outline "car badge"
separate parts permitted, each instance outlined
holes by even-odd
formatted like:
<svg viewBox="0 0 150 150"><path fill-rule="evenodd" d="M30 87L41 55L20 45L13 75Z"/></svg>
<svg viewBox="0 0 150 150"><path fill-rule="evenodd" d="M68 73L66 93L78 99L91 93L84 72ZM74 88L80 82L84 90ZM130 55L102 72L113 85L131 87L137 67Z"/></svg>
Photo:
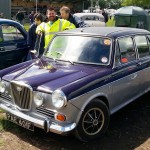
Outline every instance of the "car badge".
<svg viewBox="0 0 150 150"><path fill-rule="evenodd" d="M21 87L17 87L17 91L19 92L23 90L22 89Z"/></svg>

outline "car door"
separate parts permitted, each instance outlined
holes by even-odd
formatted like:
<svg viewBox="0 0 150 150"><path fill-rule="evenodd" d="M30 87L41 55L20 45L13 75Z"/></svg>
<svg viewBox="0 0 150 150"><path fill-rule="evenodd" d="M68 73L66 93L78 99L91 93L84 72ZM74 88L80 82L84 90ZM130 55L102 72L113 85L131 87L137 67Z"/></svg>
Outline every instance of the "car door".
<svg viewBox="0 0 150 150"><path fill-rule="evenodd" d="M130 101L136 96L137 96L140 90L139 87L139 77L137 72L138 70L137 59L136 61L137 56L136 51L134 45L133 38L131 37L124 37L117 40L116 49L115 60L115 64L112 75L114 79L114 81L112 85L113 91L113 96L115 100L114 106L113 107L117 109L118 108L122 106L120 105L124 105Z"/></svg>
<svg viewBox="0 0 150 150"><path fill-rule="evenodd" d="M138 36L134 36L136 37L134 38L138 53L138 60L137 64L138 62L139 72L138 70L140 81L139 79L140 85L140 91L141 93L146 92L149 88L150 82L150 78L149 80L150 76L150 40L147 36L143 35L136 35Z"/></svg>
<svg viewBox="0 0 150 150"><path fill-rule="evenodd" d="M26 37L18 26L14 24L1 24L1 35L2 41L0 47L0 53L1 57L0 58L2 58L1 63L1 68L3 68L11 66L21 62L25 61L26 56L27 58L28 48L26 38Z"/></svg>

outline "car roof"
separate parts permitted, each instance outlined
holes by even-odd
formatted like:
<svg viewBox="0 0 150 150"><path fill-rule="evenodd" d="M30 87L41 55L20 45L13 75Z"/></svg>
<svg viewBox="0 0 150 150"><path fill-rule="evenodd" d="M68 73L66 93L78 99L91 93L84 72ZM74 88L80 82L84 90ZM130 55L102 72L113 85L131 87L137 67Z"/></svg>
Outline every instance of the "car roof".
<svg viewBox="0 0 150 150"><path fill-rule="evenodd" d="M77 13L73 14L79 17L88 16L94 16L103 17L103 15L98 13Z"/></svg>
<svg viewBox="0 0 150 150"><path fill-rule="evenodd" d="M128 35L146 34L150 34L150 32L146 30L142 29L135 28L119 27L87 27L85 28L78 28L70 30L66 30L63 32L57 33L60 34L79 34L86 35L84 34L89 35L95 35L106 36L110 37L115 38Z"/></svg>
<svg viewBox="0 0 150 150"><path fill-rule="evenodd" d="M21 24L17 22L9 19L6 19L0 18L0 23L6 23L10 24L9 23L19 24Z"/></svg>

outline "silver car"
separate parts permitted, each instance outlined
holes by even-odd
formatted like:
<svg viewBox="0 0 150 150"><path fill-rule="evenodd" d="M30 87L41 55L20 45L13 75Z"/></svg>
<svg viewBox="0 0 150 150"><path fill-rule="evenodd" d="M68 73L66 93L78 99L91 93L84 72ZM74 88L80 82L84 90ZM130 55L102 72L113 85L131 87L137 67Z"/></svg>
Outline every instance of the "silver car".
<svg viewBox="0 0 150 150"><path fill-rule="evenodd" d="M83 21L89 25L89 26L94 27L102 27L100 26L104 27L105 25L105 23L104 18L102 14L94 13L75 13L74 15L78 17Z"/></svg>

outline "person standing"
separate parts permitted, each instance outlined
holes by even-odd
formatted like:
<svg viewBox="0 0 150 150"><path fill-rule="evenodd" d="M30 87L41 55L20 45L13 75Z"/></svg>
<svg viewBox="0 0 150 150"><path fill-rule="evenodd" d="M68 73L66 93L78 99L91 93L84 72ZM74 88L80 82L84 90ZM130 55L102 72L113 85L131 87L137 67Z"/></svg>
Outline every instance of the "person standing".
<svg viewBox="0 0 150 150"><path fill-rule="evenodd" d="M4 14L2 13L0 13L0 18L4 18Z"/></svg>
<svg viewBox="0 0 150 150"><path fill-rule="evenodd" d="M18 11L18 13L16 15L16 19L19 23L23 25L24 13L20 11Z"/></svg>
<svg viewBox="0 0 150 150"><path fill-rule="evenodd" d="M70 11L69 7L65 6L64 6L60 8L60 12L62 20L63 19L65 19L74 24L76 27L77 28L89 27L89 25L88 25L78 17L74 15L71 14Z"/></svg>
<svg viewBox="0 0 150 150"><path fill-rule="evenodd" d="M34 50L36 42L37 37L36 30L37 26L41 24L43 21L43 16L39 13L38 13L34 15L34 22L30 27L28 31L27 38L27 42L30 47L30 50ZM44 50L44 38L42 35L41 39L41 43L39 43L40 47L39 48L39 55L41 56L43 54ZM28 60L30 60L30 54L29 52Z"/></svg>
<svg viewBox="0 0 150 150"><path fill-rule="evenodd" d="M58 18L56 15L56 13L55 9L51 7L52 8L48 8L46 13L47 19L48 17L48 22L44 23L46 22L41 23L38 27L37 25L36 33L40 35L43 33L44 33L45 39L44 38L45 42L45 48L47 48L49 43L55 34L55 33L66 30L67 29L71 29L75 28L75 25L66 20Z"/></svg>
<svg viewBox="0 0 150 150"><path fill-rule="evenodd" d="M34 22L34 11L32 11L28 18L29 18L30 22L30 24L31 26Z"/></svg>
<svg viewBox="0 0 150 150"><path fill-rule="evenodd" d="M106 10L102 9L102 14L104 17L105 23L109 22L108 21L108 14L104 11Z"/></svg>

